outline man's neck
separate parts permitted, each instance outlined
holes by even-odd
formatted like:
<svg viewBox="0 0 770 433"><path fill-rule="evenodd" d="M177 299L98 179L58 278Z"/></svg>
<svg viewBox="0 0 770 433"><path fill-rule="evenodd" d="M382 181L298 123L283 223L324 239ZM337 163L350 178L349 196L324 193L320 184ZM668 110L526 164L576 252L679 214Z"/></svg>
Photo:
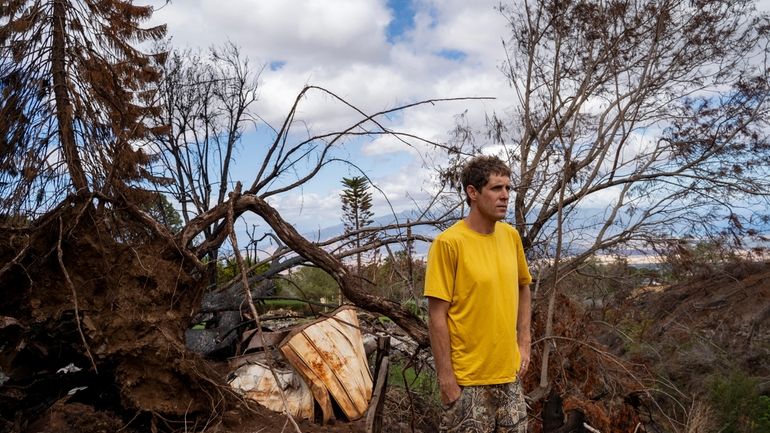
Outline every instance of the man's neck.
<svg viewBox="0 0 770 433"><path fill-rule="evenodd" d="M482 234L490 234L494 232L496 221L486 218L472 208L468 215L464 219L467 226L472 230Z"/></svg>

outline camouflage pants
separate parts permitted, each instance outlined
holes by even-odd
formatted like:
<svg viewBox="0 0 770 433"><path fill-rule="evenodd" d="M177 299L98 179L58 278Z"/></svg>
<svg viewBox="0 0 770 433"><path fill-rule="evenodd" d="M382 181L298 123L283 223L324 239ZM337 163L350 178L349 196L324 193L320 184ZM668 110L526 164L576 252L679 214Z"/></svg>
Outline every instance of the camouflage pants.
<svg viewBox="0 0 770 433"><path fill-rule="evenodd" d="M526 407L520 381L510 383L495 385L469 386L463 388L459 399L444 408L439 431L449 433L527 433L527 420Z"/></svg>

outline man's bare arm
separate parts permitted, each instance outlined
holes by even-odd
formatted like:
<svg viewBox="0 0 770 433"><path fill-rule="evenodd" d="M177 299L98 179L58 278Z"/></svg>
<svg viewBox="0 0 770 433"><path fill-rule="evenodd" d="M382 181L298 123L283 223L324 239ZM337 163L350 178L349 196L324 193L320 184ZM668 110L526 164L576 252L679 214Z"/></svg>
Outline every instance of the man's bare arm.
<svg viewBox="0 0 770 433"><path fill-rule="evenodd" d="M447 404L456 401L460 396L461 390L457 382L451 362L449 332L447 322L449 302L436 298L428 297L429 323L429 330L431 346L440 387L442 403Z"/></svg>
<svg viewBox="0 0 770 433"><path fill-rule="evenodd" d="M517 342L521 356L521 361L520 370L518 374L519 378L526 373L530 362L531 352L531 293L529 285L522 285L519 290L519 300L517 322Z"/></svg>

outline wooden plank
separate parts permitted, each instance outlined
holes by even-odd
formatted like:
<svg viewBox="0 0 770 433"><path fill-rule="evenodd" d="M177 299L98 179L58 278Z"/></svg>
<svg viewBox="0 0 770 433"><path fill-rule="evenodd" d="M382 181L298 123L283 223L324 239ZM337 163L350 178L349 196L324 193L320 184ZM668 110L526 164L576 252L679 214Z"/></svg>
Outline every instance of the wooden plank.
<svg viewBox="0 0 770 433"><path fill-rule="evenodd" d="M378 372L372 397L371 403L367 412L366 423L366 433L380 433L382 430L382 410L386 397L388 372L389 368L389 356L386 355L381 358L381 362L377 365Z"/></svg>

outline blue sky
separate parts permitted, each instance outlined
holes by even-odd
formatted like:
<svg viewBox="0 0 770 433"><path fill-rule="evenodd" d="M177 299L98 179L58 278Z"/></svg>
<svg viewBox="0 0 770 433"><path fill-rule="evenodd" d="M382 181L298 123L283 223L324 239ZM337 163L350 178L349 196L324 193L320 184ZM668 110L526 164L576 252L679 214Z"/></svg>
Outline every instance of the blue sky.
<svg viewBox="0 0 770 433"><path fill-rule="evenodd" d="M387 27L386 33L388 42L394 44L403 36L406 31L414 28L415 24L414 16L415 12L414 6L410 0L388 0L387 7L392 11L392 18Z"/></svg>

